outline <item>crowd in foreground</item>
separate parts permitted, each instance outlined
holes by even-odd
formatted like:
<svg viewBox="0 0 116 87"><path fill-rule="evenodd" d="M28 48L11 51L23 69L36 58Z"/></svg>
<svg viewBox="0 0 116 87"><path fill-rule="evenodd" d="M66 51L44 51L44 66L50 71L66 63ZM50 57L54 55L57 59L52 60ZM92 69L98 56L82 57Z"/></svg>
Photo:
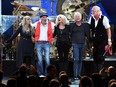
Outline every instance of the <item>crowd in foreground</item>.
<svg viewBox="0 0 116 87"><path fill-rule="evenodd" d="M55 65L49 65L47 68L47 75L44 77L39 77L39 76L36 69L33 65L22 64L19 68L18 71L11 75L8 79L7 83L5 84L2 83L3 77L4 77L3 72L4 71L0 71L0 87L70 87L71 83L72 82L70 78L72 78L66 73L68 72L64 71L57 72L57 69ZM79 87L116 87L116 68L113 66L109 66L107 69L103 68L101 69L99 73L92 73L92 75L90 76L84 75L77 79L77 80L81 81L79 83Z"/></svg>

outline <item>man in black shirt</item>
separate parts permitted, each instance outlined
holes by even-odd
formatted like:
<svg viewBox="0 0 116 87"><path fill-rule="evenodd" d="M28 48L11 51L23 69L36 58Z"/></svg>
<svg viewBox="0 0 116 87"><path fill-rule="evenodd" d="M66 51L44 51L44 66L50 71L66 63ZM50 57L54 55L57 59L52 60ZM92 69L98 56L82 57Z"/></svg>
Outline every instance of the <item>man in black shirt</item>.
<svg viewBox="0 0 116 87"><path fill-rule="evenodd" d="M82 62L82 58L86 44L86 39L85 38L86 36L89 41L90 39L90 38L89 34L90 36L89 31L89 25L86 23L82 23L82 16L80 12L75 12L74 15L74 20L75 22L71 24L71 38L73 50L74 62L73 68L74 72L74 79L79 79L81 74Z"/></svg>

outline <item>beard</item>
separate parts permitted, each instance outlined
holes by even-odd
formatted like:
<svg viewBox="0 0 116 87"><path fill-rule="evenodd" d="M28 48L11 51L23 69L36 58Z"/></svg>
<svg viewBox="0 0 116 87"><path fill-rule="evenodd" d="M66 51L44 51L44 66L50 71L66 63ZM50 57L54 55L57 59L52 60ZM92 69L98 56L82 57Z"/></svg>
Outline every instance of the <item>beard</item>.
<svg viewBox="0 0 116 87"><path fill-rule="evenodd" d="M47 22L47 20L42 20L41 22L44 24L48 23Z"/></svg>

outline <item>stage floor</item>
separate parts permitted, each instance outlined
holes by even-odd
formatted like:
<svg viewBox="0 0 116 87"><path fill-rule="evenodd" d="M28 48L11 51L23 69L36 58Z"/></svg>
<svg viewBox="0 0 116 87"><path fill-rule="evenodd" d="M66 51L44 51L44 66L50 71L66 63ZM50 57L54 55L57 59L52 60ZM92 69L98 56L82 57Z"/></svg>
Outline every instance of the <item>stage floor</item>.
<svg viewBox="0 0 116 87"><path fill-rule="evenodd" d="M116 55L112 55L114 56L107 56L105 59L105 61L116 61ZM87 57L82 60L84 61L93 61L93 58Z"/></svg>

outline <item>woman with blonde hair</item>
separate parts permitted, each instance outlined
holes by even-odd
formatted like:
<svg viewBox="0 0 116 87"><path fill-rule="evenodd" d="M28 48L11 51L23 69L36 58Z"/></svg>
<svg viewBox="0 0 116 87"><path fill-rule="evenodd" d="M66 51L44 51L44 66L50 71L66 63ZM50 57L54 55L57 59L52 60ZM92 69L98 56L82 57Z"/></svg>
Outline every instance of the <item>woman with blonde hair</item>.
<svg viewBox="0 0 116 87"><path fill-rule="evenodd" d="M69 38L70 34L69 30L70 30L69 22L65 16L61 14L57 16L56 21L56 25L54 30L53 37L56 37L56 45L58 52L59 61L59 65L60 71L66 71L67 73L68 61L68 57L70 46L70 36Z"/></svg>
<svg viewBox="0 0 116 87"><path fill-rule="evenodd" d="M60 18L62 18L62 24L63 23L65 26L66 24L69 25L69 21L67 20L66 16L65 16L61 14L59 14L56 19L56 24L57 26L60 22L61 24L60 20L61 20Z"/></svg>
<svg viewBox="0 0 116 87"><path fill-rule="evenodd" d="M30 63L34 65L34 46L32 40L32 36L34 35L34 31L32 25L31 24L31 20L30 16L26 16L24 17L23 18L19 26L19 27L10 38L10 39L7 40L6 43L9 43L18 36L19 33L20 35L20 39L17 46L16 51L16 68L18 68L22 63L27 62L24 60L28 60L23 58L26 58L26 56L30 56L27 58L29 58L28 61L32 62Z"/></svg>

